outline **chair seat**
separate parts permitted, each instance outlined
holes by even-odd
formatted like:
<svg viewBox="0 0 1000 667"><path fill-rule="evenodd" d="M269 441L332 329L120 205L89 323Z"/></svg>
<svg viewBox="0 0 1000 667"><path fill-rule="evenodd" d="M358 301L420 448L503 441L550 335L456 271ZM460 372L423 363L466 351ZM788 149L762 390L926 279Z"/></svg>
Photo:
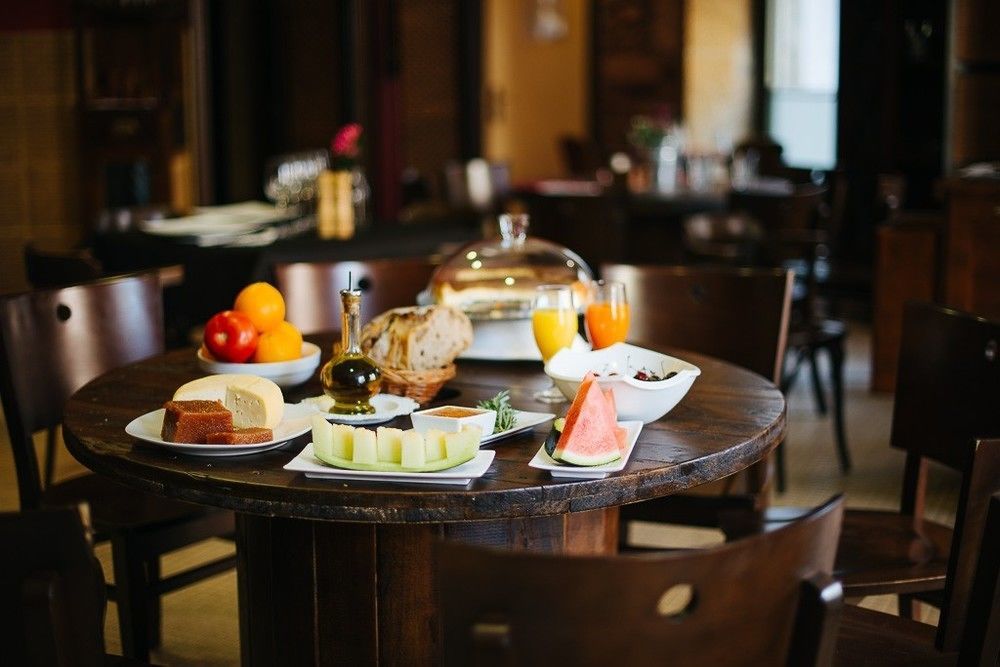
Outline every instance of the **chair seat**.
<svg viewBox="0 0 1000 667"><path fill-rule="evenodd" d="M956 665L957 655L940 653L934 647L936 627L930 625L851 605L845 605L842 610L834 658L834 665L861 667L868 665L888 666L905 665Z"/></svg>
<svg viewBox="0 0 1000 667"><path fill-rule="evenodd" d="M105 535L123 530L138 529L146 530L164 527L174 523L186 521L211 513L212 509L180 501L169 500L124 486L93 474L85 474L58 483L46 490L43 496L43 504L48 506L71 505L86 501L90 505L91 522L98 534Z"/></svg>
<svg viewBox="0 0 1000 667"><path fill-rule="evenodd" d="M841 342L846 338L847 328L843 321L831 319L822 319L811 323L800 325L792 324L788 336L788 348L801 348L805 347L818 348L829 347L832 343Z"/></svg>
<svg viewBox="0 0 1000 667"><path fill-rule="evenodd" d="M929 521L920 521L915 530L913 518L887 511L850 510L845 513L834 576L841 580L847 597L924 591L943 588L952 534L951 528Z"/></svg>
<svg viewBox="0 0 1000 667"><path fill-rule="evenodd" d="M929 521L919 521L919 533L914 529L914 518L888 511L850 509L845 512L833 575L842 582L845 598L892 593L910 593L943 588L952 534L951 528ZM729 541L758 532L772 530L803 515L807 510L785 507L766 509L763 514L729 513L723 516L722 528Z"/></svg>

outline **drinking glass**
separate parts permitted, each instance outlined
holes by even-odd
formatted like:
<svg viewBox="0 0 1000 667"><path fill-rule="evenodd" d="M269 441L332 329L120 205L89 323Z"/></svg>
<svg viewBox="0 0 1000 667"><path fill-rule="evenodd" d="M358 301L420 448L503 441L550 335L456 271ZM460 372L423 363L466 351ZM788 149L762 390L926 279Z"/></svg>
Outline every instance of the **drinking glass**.
<svg viewBox="0 0 1000 667"><path fill-rule="evenodd" d="M585 319L587 334L593 349L601 349L616 343L625 341L630 322L630 310L626 296L625 285L621 282L600 280L594 285L592 303L586 308Z"/></svg>
<svg viewBox="0 0 1000 667"><path fill-rule="evenodd" d="M545 363L561 349L570 347L577 333L577 313L573 303L572 293L568 285L542 285L537 288L533 306L532 321L533 335ZM550 403L563 402L565 398L555 385L551 384L548 389L535 393L535 399L542 402Z"/></svg>

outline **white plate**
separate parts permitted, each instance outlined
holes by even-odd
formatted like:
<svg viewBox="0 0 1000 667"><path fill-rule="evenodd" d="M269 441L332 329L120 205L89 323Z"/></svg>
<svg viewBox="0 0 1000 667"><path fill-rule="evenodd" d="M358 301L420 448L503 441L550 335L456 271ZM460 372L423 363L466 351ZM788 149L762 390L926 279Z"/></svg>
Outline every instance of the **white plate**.
<svg viewBox="0 0 1000 667"><path fill-rule="evenodd" d="M332 400L325 396L312 397L301 401L299 405L310 405L323 414L330 421L337 423L356 425L369 425L387 422L398 416L408 415L418 408L419 404L411 398L379 393L370 400L370 404L375 408L375 413L364 415L343 415L330 413L321 407L322 402Z"/></svg>
<svg viewBox="0 0 1000 667"><path fill-rule="evenodd" d="M642 421L619 421L618 425L626 428L628 441L625 452L621 458L607 464L598 466L575 466L559 463L552 459L546 452L543 444L528 465L538 469L550 471L553 478L582 479L598 479L605 478L611 473L623 470L630 456L643 425Z"/></svg>
<svg viewBox="0 0 1000 667"><path fill-rule="evenodd" d="M297 456L284 466L286 470L303 473L310 478L356 481L370 481L454 485L467 485L474 479L480 477L487 471L496 453L491 450L482 450L470 461L445 470L434 472L388 472L358 471L338 468L323 463L315 457L311 442Z"/></svg>
<svg viewBox="0 0 1000 667"><path fill-rule="evenodd" d="M300 405L285 404L282 421L273 429L274 439L263 443L248 445L223 445L177 443L165 441L160 437L165 409L159 409L145 414L131 421L125 428L126 433L136 438L177 452L199 456L233 456L257 453L278 447L290 440L311 430L311 416L315 411Z"/></svg>
<svg viewBox="0 0 1000 667"><path fill-rule="evenodd" d="M531 412L516 410L517 422L515 426L505 431L484 436L481 440L480 446L491 443L495 441L527 430L555 418L555 415L551 413L545 413Z"/></svg>
<svg viewBox="0 0 1000 667"><path fill-rule="evenodd" d="M302 349L302 356L298 359L281 362L257 363L240 363L222 362L208 356L203 347L199 347L197 354L199 367L207 373L216 374L232 373L256 375L269 379L284 388L291 387L304 383L310 379L318 366L321 358L320 349L317 345L309 342L303 342Z"/></svg>

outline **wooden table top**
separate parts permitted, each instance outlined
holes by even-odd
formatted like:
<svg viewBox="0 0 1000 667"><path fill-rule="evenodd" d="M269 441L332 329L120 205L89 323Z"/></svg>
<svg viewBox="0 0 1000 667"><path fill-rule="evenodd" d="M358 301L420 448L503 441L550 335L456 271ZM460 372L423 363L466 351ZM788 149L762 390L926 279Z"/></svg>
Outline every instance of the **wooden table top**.
<svg viewBox="0 0 1000 667"><path fill-rule="evenodd" d="M727 363L688 351L674 354L699 366L703 371L681 403L659 421L645 425L624 471L600 480L562 481L527 465L545 439L550 423L491 444L497 455L486 475L465 487L310 479L282 469L310 439L308 433L277 449L254 455L216 458L187 456L137 441L123 431L133 418L162 406L178 386L203 374L197 367L195 350L177 350L103 375L79 390L66 405L63 434L70 452L89 469L124 483L156 494L252 514L294 518L383 523L463 521L550 515L615 506L670 494L737 472L761 459L780 442L785 426L785 401L778 388L760 376ZM549 383L539 363L461 361L456 379L448 383L435 403L470 405L509 387L513 406L523 410L565 413L568 403L551 407L534 402L531 395ZM308 383L285 392L286 403L322 393L316 377ZM331 336L318 339L328 361ZM409 417L401 417L388 425L410 428Z"/></svg>

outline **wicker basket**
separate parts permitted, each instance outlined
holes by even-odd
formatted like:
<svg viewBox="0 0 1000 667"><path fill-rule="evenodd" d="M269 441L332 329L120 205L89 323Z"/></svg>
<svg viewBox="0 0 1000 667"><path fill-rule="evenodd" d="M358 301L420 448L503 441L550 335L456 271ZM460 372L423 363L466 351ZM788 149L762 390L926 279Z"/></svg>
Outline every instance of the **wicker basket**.
<svg viewBox="0 0 1000 667"><path fill-rule="evenodd" d="M409 397L421 405L433 399L447 381L456 376L456 368L453 363L438 369L420 371L382 368L382 391L390 394Z"/></svg>

